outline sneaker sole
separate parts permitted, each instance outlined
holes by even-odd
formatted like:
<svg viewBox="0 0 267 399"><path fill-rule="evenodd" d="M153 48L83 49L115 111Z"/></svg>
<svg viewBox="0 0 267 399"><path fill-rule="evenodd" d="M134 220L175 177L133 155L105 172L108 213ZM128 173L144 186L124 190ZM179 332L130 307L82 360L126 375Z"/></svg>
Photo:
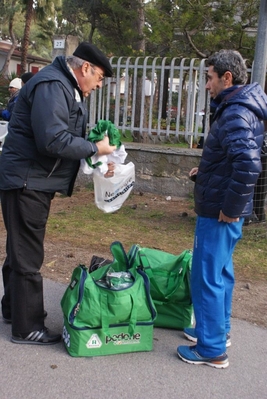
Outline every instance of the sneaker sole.
<svg viewBox="0 0 267 399"><path fill-rule="evenodd" d="M196 343L197 343L197 338L195 338L188 334L184 332L184 336L190 341Z"/></svg>
<svg viewBox="0 0 267 399"><path fill-rule="evenodd" d="M197 338L195 338L188 334L184 332L184 336L190 341L196 343L197 343ZM230 347L231 346L231 342L232 341L228 340L226 342L226 348Z"/></svg>
<svg viewBox="0 0 267 399"><path fill-rule="evenodd" d="M19 339L11 337L11 342L18 344L22 344L39 345L51 345L56 344L61 342L61 339L57 341L51 342L32 341L28 340Z"/></svg>
<svg viewBox="0 0 267 399"><path fill-rule="evenodd" d="M183 360L185 362L189 364L202 365L206 365L214 368L223 369L227 368L229 365L229 361L228 359L223 362L215 363L217 362L199 361L195 361L189 360L185 358L178 353L177 353L179 358Z"/></svg>

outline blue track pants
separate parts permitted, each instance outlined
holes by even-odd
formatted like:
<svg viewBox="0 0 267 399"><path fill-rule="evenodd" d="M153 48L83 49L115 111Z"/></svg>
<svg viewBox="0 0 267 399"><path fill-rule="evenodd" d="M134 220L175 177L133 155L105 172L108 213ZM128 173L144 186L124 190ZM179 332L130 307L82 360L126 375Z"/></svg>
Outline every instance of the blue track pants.
<svg viewBox="0 0 267 399"><path fill-rule="evenodd" d="M195 332L197 337L197 351L201 356L210 357L215 357L221 355L226 349L226 333L230 331L230 322L232 303L232 297L234 285L234 274L232 256L235 246L238 241L242 236L242 227L244 218L240 218L239 222L230 223L220 222L215 218L197 217L195 233L191 278L191 286L193 303L196 322Z"/></svg>

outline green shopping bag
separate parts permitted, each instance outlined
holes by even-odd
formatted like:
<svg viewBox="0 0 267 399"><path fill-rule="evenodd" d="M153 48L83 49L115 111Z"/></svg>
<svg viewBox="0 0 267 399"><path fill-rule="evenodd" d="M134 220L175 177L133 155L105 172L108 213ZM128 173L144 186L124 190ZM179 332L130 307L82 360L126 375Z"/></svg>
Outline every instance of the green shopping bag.
<svg viewBox="0 0 267 399"><path fill-rule="evenodd" d="M86 266L80 265L74 269L71 281L62 298L61 305L64 316L63 338L67 351L73 356L92 356L131 352L152 350L153 340L153 328L156 311L150 295L150 284L149 280L144 272L135 268L129 268L128 258L120 242L114 242L111 246L111 252L113 256L113 262L97 269L90 273Z"/></svg>
<svg viewBox="0 0 267 399"><path fill-rule="evenodd" d="M155 322L155 327L161 327L179 329L183 329L187 327L191 327L193 323L193 309L190 291L190 274L192 258L192 252L188 250L183 251L179 256L175 255L159 250L147 248L143 248L137 245L133 245L127 255L129 260L130 267L140 267L146 273L150 280L150 293L157 310L157 316Z"/></svg>

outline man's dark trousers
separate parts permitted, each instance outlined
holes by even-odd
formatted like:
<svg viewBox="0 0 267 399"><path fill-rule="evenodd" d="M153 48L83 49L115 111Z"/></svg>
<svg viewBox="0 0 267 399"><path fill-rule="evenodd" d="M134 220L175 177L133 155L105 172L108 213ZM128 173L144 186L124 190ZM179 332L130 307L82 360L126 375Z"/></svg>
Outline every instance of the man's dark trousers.
<svg viewBox="0 0 267 399"><path fill-rule="evenodd" d="M7 239L6 248L7 256L3 266L3 271L4 295L2 299L2 307L3 317L12 319L12 334L15 335L21 334L25 336L31 332L44 328L43 283L40 271L44 257L44 241L46 225L52 199L54 194L24 189L11 190L1 191L1 204L4 221L7 233Z"/></svg>

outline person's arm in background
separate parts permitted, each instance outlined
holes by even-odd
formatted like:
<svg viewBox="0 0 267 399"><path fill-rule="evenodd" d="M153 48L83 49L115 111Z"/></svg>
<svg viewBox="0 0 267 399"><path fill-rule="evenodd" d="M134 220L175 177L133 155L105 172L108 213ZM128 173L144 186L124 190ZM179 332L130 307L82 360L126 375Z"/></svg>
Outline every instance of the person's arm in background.
<svg viewBox="0 0 267 399"><path fill-rule="evenodd" d="M9 121L11 117L11 113L6 109L2 109L4 110L0 110L0 116L3 120L8 121Z"/></svg>

